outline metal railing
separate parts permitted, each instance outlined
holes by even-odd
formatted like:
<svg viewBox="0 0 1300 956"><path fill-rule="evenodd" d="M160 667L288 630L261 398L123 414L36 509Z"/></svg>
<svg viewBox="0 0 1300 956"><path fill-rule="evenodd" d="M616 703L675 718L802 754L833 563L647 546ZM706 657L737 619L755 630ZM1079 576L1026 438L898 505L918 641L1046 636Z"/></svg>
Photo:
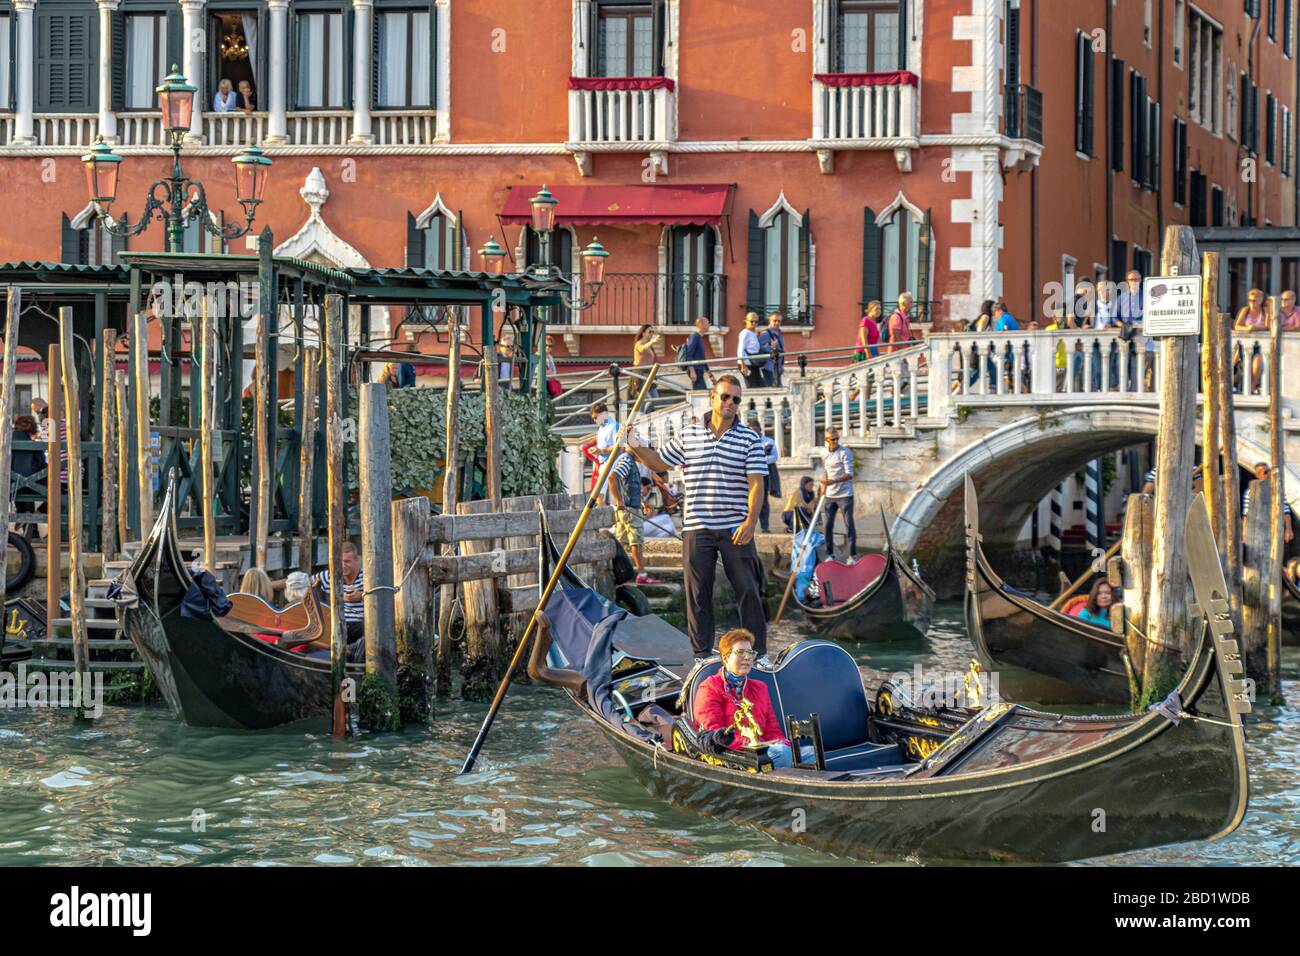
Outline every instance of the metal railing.
<svg viewBox="0 0 1300 956"><path fill-rule="evenodd" d="M689 326L697 317L704 316L714 324L720 323L726 314L726 276L721 274L627 273L606 273L604 283L593 307L585 312L573 312L560 307L550 326L624 326L634 330L642 324ZM580 282L574 274L564 273L577 295L581 293Z"/></svg>
<svg viewBox="0 0 1300 956"><path fill-rule="evenodd" d="M1026 84L1007 86L1005 93L1005 130L1007 138L1016 139L1026 139L1041 145L1043 141L1042 110L1042 92Z"/></svg>

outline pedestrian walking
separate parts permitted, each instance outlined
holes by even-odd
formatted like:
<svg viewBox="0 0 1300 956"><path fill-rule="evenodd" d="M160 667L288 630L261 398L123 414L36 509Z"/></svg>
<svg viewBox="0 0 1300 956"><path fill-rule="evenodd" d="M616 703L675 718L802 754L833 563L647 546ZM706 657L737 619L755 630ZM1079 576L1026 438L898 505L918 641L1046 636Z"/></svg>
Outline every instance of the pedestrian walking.
<svg viewBox="0 0 1300 956"><path fill-rule="evenodd" d="M783 372L785 345L781 326L782 318L779 312L773 312L769 315L767 327L759 334L760 351L768 357L762 367L764 380L767 387L781 387L781 377Z"/></svg>
<svg viewBox="0 0 1300 956"><path fill-rule="evenodd" d="M854 356L855 361L864 361L870 358L876 358L879 354L879 344L881 340L881 332L879 323L883 312L883 308L880 300L873 300L868 303L866 310L859 323L857 343L857 350Z"/></svg>
<svg viewBox="0 0 1300 956"><path fill-rule="evenodd" d="M766 657L767 631L762 595L763 571L753 539L759 516L767 467L759 435L739 422L739 407L743 390L738 376L727 374L719 377L711 395L711 411L703 423L691 423L660 449L631 444L632 454L657 473L680 465L685 481L685 499L683 559L688 634L697 659L711 655L714 638L714 584L716 564L720 556L733 591L742 626L754 635L759 666L771 666Z"/></svg>
<svg viewBox="0 0 1300 956"><path fill-rule="evenodd" d="M825 432L826 455L824 459L825 474L821 483L822 495L827 499L825 504L826 514L825 535L828 558L834 556L834 525L837 512L843 513L849 557L856 558L856 532L853 515L853 461L851 453L840 444L840 436L837 429L831 428Z"/></svg>
<svg viewBox="0 0 1300 956"><path fill-rule="evenodd" d="M658 362L658 355L656 347L662 340L662 335L655 333L652 324L642 324L635 337L633 345L633 368L639 368L652 366ZM657 399L659 394L657 386L652 383L648 393L649 399ZM647 401L645 410L650 411L653 406L653 402ZM635 376L640 380L643 376Z"/></svg>
<svg viewBox="0 0 1300 956"><path fill-rule="evenodd" d="M759 318L756 312L748 312L745 317L745 325L739 336L737 357L739 370L745 377L746 384L751 387L760 388L765 386L762 370L761 347L759 343L757 330Z"/></svg>
<svg viewBox="0 0 1300 956"><path fill-rule="evenodd" d="M709 385L706 379L707 367L706 362L705 337L710 331L710 320L702 316L695 320L695 330L689 337L678 353L678 362L693 362L686 369L690 375L693 390L707 390Z"/></svg>
<svg viewBox="0 0 1300 956"><path fill-rule="evenodd" d="M911 345L910 312L915 301L911 292L903 292L899 298L897 307L891 314L887 323L889 345L883 351L890 352L905 349Z"/></svg>

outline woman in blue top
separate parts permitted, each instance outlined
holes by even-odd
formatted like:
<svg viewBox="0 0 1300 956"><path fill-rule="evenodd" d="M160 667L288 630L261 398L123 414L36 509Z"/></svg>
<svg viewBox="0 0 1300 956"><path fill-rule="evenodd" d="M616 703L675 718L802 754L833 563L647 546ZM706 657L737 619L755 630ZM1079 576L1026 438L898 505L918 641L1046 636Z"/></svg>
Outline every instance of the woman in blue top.
<svg viewBox="0 0 1300 956"><path fill-rule="evenodd" d="M1116 603L1114 590L1106 579L1100 578L1092 584L1087 603L1080 613L1079 618L1084 621L1109 630L1111 625L1110 608Z"/></svg>

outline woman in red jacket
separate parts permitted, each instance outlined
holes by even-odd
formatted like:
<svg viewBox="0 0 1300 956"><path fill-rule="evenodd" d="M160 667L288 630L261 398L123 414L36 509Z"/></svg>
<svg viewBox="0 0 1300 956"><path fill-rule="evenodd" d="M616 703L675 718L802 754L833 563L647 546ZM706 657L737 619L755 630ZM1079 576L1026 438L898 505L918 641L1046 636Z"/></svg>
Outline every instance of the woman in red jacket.
<svg viewBox="0 0 1300 956"><path fill-rule="evenodd" d="M735 734L727 749L740 750L748 746L765 745L774 767L792 767L791 743L784 736L774 711L766 685L760 681L747 679L756 658L753 650L754 636L747 630L738 628L729 631L720 638L719 649L723 667L701 683L695 695L693 715L700 731L731 729ZM811 762L814 758L813 748L806 745L800 748L803 761Z"/></svg>

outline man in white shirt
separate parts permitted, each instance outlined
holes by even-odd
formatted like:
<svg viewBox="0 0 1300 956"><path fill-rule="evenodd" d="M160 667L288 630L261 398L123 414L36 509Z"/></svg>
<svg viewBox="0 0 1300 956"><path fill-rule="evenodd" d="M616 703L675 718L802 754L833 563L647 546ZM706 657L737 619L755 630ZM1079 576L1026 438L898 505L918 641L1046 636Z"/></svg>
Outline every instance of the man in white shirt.
<svg viewBox="0 0 1300 956"><path fill-rule="evenodd" d="M823 461L825 473L821 483L822 494L826 499L825 507L826 511L825 537L828 557L834 557L834 525L836 512L843 513L850 559L856 557L856 533L853 515L853 460L851 452L840 444L840 436L837 429L831 428L826 431L825 438L827 452Z"/></svg>
<svg viewBox="0 0 1300 956"><path fill-rule="evenodd" d="M747 386L758 388L764 387L762 368L763 362L761 345L759 341L757 329L759 318L757 313L751 312L745 316L745 327L740 333L738 347L738 367L745 377Z"/></svg>

